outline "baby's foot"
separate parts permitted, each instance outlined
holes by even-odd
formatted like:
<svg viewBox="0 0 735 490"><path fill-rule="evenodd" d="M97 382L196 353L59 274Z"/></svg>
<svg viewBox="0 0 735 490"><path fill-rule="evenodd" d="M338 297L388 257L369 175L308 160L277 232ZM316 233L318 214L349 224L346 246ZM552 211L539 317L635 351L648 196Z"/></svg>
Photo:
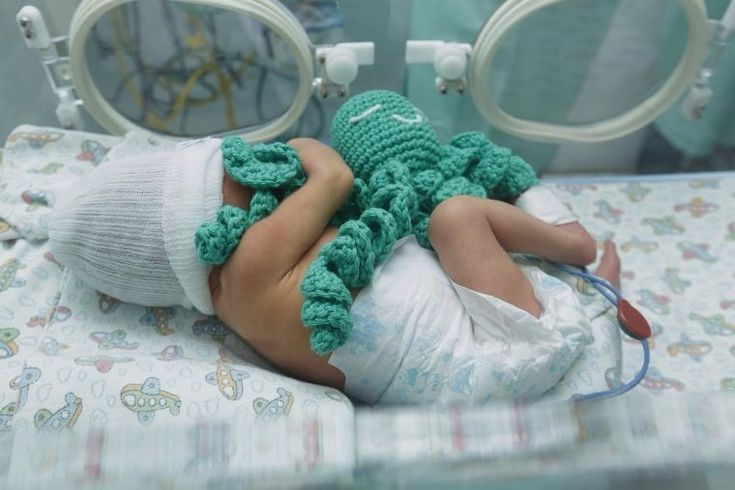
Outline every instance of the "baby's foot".
<svg viewBox="0 0 735 490"><path fill-rule="evenodd" d="M612 285L618 289L620 289L621 285L620 277L621 273L621 262L617 252L615 244L609 240L604 243L604 250L599 265L594 273L600 277L609 281Z"/></svg>

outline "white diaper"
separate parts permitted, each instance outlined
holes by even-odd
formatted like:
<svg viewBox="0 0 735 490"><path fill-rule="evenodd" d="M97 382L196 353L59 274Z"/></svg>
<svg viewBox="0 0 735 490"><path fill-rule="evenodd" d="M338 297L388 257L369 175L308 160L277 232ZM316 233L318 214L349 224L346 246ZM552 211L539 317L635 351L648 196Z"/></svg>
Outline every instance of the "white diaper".
<svg viewBox="0 0 735 490"><path fill-rule="evenodd" d="M569 285L533 266L520 265L531 282L544 311L538 320L527 312L494 297L471 290L455 283L444 273L434 253L421 248L412 236L398 243L389 259L376 269L372 284L360 292L352 306L353 330L346 344L333 352L329 362L345 374L347 395L369 404L455 402L480 402L492 399L534 399L553 387L566 372L584 347L592 341L590 323L575 293Z"/></svg>
<svg viewBox="0 0 735 490"><path fill-rule="evenodd" d="M577 218L567 206L558 199L551 188L541 184L529 188L515 200L515 206L536 217L547 223L555 225L559 225L571 223L577 221Z"/></svg>

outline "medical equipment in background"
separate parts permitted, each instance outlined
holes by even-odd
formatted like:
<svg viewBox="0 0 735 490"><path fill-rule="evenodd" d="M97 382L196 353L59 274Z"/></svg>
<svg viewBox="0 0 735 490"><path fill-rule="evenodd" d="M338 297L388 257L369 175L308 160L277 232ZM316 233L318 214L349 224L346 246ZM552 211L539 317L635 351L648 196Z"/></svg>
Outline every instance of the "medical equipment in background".
<svg viewBox="0 0 735 490"><path fill-rule="evenodd" d="M650 326L647 320L634 306L624 299L621 293L607 281L587 272L586 268L577 268L562 264L553 263L553 265L562 271L582 279L593 287L613 305L617 308L617 318L620 328L630 337L640 341L643 351L643 360L641 368L631 381L620 384L607 390L586 394L575 395L574 400L579 401L599 400L621 395L635 388L644 378L648 370L650 359L650 353L648 341L652 334Z"/></svg>
<svg viewBox="0 0 735 490"><path fill-rule="evenodd" d="M735 1L731 1L721 20L717 21L710 21L708 25L711 36L711 41L712 46L697 75L694 84L689 90L683 102L682 108L685 116L691 120L700 119L710 102L712 96L711 79L715 72L722 55L735 29Z"/></svg>
<svg viewBox="0 0 735 490"><path fill-rule="evenodd" d="M373 64L373 43L344 43L315 47L311 43L302 23L287 9L277 2L252 0L172 0L173 3L189 10L193 16L210 13L214 10L244 14L258 22L280 39L294 59L296 90L291 103L284 113L269 121L263 121L246 128L242 135L251 141L262 141L276 138L293 125L303 113L312 98L314 86L321 97L336 95L344 97L348 94L350 84L357 75L359 65ZM121 114L101 92L87 63L86 45L89 39L99 38L94 31L96 25L104 15L125 4L136 3L129 0L84 0L77 9L71 23L69 35L55 38L50 37L41 13L35 7L26 6L17 13L17 21L27 46L39 50L46 75L61 103L57 112L63 127L71 129L82 129L78 106L84 105L93 117L111 133L120 134L133 129L165 133L154 118L154 127L146 127ZM242 131L234 121L233 108L228 106L228 127L219 133ZM320 77L315 78L311 49L316 49ZM220 92L225 92L231 80L220 81ZM223 64L215 57L204 62ZM181 101L172 104L180 111ZM203 77L201 72L198 77L189 77L195 81ZM242 63L253 60L237 60ZM210 10L191 10L197 8Z"/></svg>
<svg viewBox="0 0 735 490"><path fill-rule="evenodd" d="M472 48L471 44L439 41L423 41L409 40L406 44L406 51L405 60L407 64L418 63L432 63L437 75L435 82L436 87L442 94L446 94L449 90L455 90L460 93L464 93L467 82L466 71Z"/></svg>
<svg viewBox="0 0 735 490"><path fill-rule="evenodd" d="M532 140L552 142L562 141L597 142L612 140L634 132L653 121L689 90L682 107L689 117L700 117L712 95L709 83L723 49L735 28L735 0L720 21L708 21L704 0L677 0L688 20L688 42L680 61L668 79L656 92L634 108L607 120L577 125L557 125L517 118L502 110L493 99L489 87L491 64L503 40L514 27L528 17L563 0L506 0L488 19L472 45L444 40L410 40L406 42L405 63L433 63L437 76L434 83L441 93L469 91L478 111L501 131ZM169 0L186 9L220 9L252 17L280 39L293 56L296 88L292 101L285 111L270 121L238 127L229 108L228 125L217 134L239 132L250 141L269 140L281 135L299 119L315 93L320 97L347 96L350 84L359 76L359 66L374 64L374 46L372 42L344 43L313 46L297 17L276 0ZM97 23L109 11L135 0L84 0L75 12L68 37L50 38L40 13L34 7L25 7L18 13L17 20L28 46L38 50L50 82L60 101L57 113L64 128L81 128L78 105L84 105L95 119L111 132L119 134L132 129L156 130L156 127L143 127L120 113L100 91L89 69L85 46ZM708 44L711 40L713 44L708 57Z"/></svg>
<svg viewBox="0 0 735 490"><path fill-rule="evenodd" d="M319 69L320 76L314 80L314 86L320 96L325 97L336 94L343 98L347 95L349 86L357 77L359 65L372 65L374 61L374 44L369 42L361 42L359 43L342 43L329 47L318 47L315 54Z"/></svg>
<svg viewBox="0 0 735 490"><path fill-rule="evenodd" d="M59 104L56 110L56 114L63 128L82 128L82 122L78 107L82 102L74 97L74 89L68 63L69 59L63 48L63 38L51 38L41 13L34 7L25 6L18 14L17 21L27 47L38 50L40 54L44 71L53 90L59 98Z"/></svg>

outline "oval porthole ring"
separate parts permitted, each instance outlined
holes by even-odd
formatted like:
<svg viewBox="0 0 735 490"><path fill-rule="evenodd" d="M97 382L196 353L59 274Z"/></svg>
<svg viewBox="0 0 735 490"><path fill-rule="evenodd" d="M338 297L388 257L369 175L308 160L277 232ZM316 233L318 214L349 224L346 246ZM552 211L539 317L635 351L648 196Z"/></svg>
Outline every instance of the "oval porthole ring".
<svg viewBox="0 0 735 490"><path fill-rule="evenodd" d="M294 100L285 112L273 120L255 127L249 131L239 131L242 137L252 143L270 140L280 135L298 120L308 104L313 88L314 71L308 37L296 18L282 7L273 2L258 0L168 0L230 10L235 13L247 14L270 28L286 42L293 51L297 66L299 83ZM134 129L150 133L151 130L137 125L120 114L102 95L92 79L86 62L85 45L91 29L102 16L116 7L135 0L84 0L76 10L70 26L69 59L72 80L77 93L91 115L106 129L114 134L121 134Z"/></svg>
<svg viewBox="0 0 735 490"><path fill-rule="evenodd" d="M610 140L624 136L650 123L676 102L691 85L707 53L708 33L706 8L701 0L678 0L688 19L688 41L681 59L669 78L654 94L637 106L622 114L604 121L578 125L557 125L517 118L502 110L490 95L490 65L503 39L518 22L540 10L564 0L507 0L490 17L478 34L470 58L468 79L470 91L478 111L492 124L505 133L537 141L552 142L574 141L591 143Z"/></svg>

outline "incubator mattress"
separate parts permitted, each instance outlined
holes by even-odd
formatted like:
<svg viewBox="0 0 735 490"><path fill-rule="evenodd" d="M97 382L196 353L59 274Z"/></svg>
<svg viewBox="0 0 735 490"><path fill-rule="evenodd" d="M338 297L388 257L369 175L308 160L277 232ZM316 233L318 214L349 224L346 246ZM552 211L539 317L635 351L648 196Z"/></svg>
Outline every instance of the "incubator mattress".
<svg viewBox="0 0 735 490"><path fill-rule="evenodd" d="M623 268L623 292L649 320L653 333L650 368L641 386L655 394L671 391L735 391L735 212L735 173L674 177L616 179L604 183L558 182L553 184L560 198L569 205L598 240L613 239L618 245ZM623 376L629 378L641 367L642 351L635 340L623 338Z"/></svg>
<svg viewBox="0 0 735 490"><path fill-rule="evenodd" d="M277 373L217 320L178 308L146 308L122 303L89 289L56 262L43 239L49 212L66 186L113 154L152 150L167 143L135 134L122 138L21 125L8 137L0 170L0 437L13 426L36 432L111 427L141 434L165 427L190 427L224 419L240 428L236 439L249 442L241 454L226 456L237 460L238 468L309 469L354 466L355 447L371 442L355 440L355 409L346 397L334 390L293 380ZM651 369L639 389L658 395L666 392L735 390L735 216L731 213L735 199L735 174L660 181L634 179L607 183L550 183L598 239L612 238L618 243L623 263L623 291L649 319L653 328ZM604 327L550 396L562 398L603 388L638 371L642 354L637 342L620 341L615 327ZM204 451L195 464L223 465L223 453ZM158 460L149 458L138 463L154 473ZM258 432L269 421L281 425Z"/></svg>

